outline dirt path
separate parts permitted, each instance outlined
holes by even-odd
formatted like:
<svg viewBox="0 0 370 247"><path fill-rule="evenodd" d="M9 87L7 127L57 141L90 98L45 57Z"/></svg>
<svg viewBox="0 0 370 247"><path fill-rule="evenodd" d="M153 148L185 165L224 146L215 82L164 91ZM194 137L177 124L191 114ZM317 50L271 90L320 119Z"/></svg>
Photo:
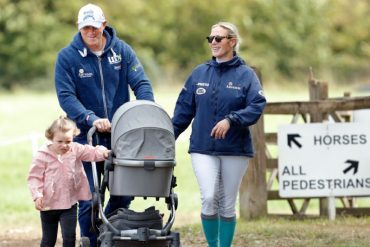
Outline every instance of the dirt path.
<svg viewBox="0 0 370 247"><path fill-rule="evenodd" d="M38 247L39 245L40 233L38 229L31 227L24 227L22 228L13 228L6 230L0 234L0 246L3 247Z"/></svg>
<svg viewBox="0 0 370 247"><path fill-rule="evenodd" d="M26 228L12 229L0 234L0 247L40 247L40 238L41 234L37 229L33 229L29 227ZM182 236L185 237L181 241L182 247L196 247L205 246L203 243L203 239L199 236L192 236L190 242L189 236ZM59 235L58 240L56 247L62 247L62 244L60 240L60 236ZM200 244L196 244L197 241Z"/></svg>
<svg viewBox="0 0 370 247"><path fill-rule="evenodd" d="M14 227L4 230L0 231L0 247L40 247L41 229L39 225L34 226ZM194 236L192 233L188 236L182 236L181 241L182 247L197 247L204 246L202 236ZM195 221L196 217L193 216L189 217L178 216L173 229L176 227L180 227L189 224L197 223ZM57 247L62 247L61 237L59 232L58 240L56 246ZM79 236L79 230L77 227L77 236ZM199 241L199 245L195 244Z"/></svg>

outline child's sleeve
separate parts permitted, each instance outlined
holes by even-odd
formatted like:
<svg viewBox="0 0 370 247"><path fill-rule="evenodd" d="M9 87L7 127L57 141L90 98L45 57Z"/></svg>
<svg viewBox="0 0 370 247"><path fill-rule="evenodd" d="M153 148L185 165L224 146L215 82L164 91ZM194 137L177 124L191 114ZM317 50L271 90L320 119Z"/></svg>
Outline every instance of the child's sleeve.
<svg viewBox="0 0 370 247"><path fill-rule="evenodd" d="M87 144L83 145L76 143L76 148L75 148L78 159L84 161L101 161L105 160L104 153L108 150L106 147L102 146L95 146L89 145Z"/></svg>
<svg viewBox="0 0 370 247"><path fill-rule="evenodd" d="M43 197L44 179L44 177L46 166L42 159L40 154L38 154L32 159L32 163L29 172L27 180L28 185L33 201L34 201L38 198Z"/></svg>

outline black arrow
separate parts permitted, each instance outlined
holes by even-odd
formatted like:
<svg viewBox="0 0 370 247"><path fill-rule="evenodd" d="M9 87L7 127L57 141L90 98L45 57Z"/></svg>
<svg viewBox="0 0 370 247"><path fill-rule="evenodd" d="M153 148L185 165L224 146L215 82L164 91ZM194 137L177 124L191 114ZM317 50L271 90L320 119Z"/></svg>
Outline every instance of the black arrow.
<svg viewBox="0 0 370 247"><path fill-rule="evenodd" d="M302 136L298 135L300 134L288 134L288 139L287 137L288 145L290 148L293 141L300 149L303 146L295 139Z"/></svg>
<svg viewBox="0 0 370 247"><path fill-rule="evenodd" d="M352 169L354 169L353 175L357 173L359 165L359 162L357 161L352 160L348 160L344 163L348 163L351 165L349 166L344 170L343 171L344 175L345 174L351 170Z"/></svg>

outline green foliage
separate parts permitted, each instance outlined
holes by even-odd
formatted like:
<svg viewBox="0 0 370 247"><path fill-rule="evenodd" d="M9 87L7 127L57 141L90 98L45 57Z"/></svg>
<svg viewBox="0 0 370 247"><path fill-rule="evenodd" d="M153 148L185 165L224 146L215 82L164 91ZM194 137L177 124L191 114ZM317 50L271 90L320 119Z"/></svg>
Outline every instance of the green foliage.
<svg viewBox="0 0 370 247"><path fill-rule="evenodd" d="M116 28L119 36L133 47L142 61L154 84L161 84L169 78L171 82L182 82L194 66L210 58L210 52L204 37L209 34L211 25L219 21L231 21L237 25L244 41L242 45L240 54L250 64L261 68L266 82L277 78L284 78L290 81L297 79L302 80L302 74L306 77L309 67L313 67L315 72L321 73L320 77L328 76L343 81L354 78L359 80L369 75L368 64L370 56L370 2L366 0L349 1L345 0L251 0L246 1L230 0L150 0L139 0L135 1L123 0L96 1L104 10L109 24ZM52 88L55 57L58 51L69 43L76 30L76 21L79 8L89 1L38 0L22 1L0 0L0 88L11 89L18 86L41 88Z"/></svg>
<svg viewBox="0 0 370 247"><path fill-rule="evenodd" d="M323 31L329 29L324 15L327 5L319 5L317 1L307 0L297 1L293 0L275 1L265 1L255 1L253 5L253 10L243 21L243 26L246 32L250 31L250 35L247 36L247 47L250 54L251 60L255 61L266 70L271 70L287 76L292 76L301 70L308 71L308 67L314 65L318 67L324 66L327 61L328 55L327 47L328 33Z"/></svg>
<svg viewBox="0 0 370 247"><path fill-rule="evenodd" d="M20 84L24 86L28 86L35 80L51 73L56 50L63 46L66 41L65 37L67 36L69 27L60 21L54 13L58 10L54 7L54 3L50 1L35 0L33 1L8 1L1 7L0 24L0 85L8 90L16 84Z"/></svg>
<svg viewBox="0 0 370 247"><path fill-rule="evenodd" d="M355 1L353 5L351 1L339 1L331 0L330 4L336 4L336 9L329 9L330 21L330 34L331 38L328 45L331 49L333 58L331 61L336 74L344 77L351 70L360 76L365 71L369 71L370 43L369 44L370 36L370 30L369 26L370 20L370 1ZM342 14L338 16L334 11L338 11Z"/></svg>

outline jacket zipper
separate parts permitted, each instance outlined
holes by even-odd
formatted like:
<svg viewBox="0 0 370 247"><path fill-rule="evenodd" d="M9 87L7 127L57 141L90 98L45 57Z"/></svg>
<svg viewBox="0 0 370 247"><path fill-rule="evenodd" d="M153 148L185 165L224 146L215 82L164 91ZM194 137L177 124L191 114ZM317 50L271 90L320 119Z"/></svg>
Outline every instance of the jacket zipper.
<svg viewBox="0 0 370 247"><path fill-rule="evenodd" d="M98 57L98 61L100 76L101 80L100 80L102 88L102 96L104 108L106 118L108 118L108 113L106 100L105 93L105 88L103 74L101 62L101 57Z"/></svg>

